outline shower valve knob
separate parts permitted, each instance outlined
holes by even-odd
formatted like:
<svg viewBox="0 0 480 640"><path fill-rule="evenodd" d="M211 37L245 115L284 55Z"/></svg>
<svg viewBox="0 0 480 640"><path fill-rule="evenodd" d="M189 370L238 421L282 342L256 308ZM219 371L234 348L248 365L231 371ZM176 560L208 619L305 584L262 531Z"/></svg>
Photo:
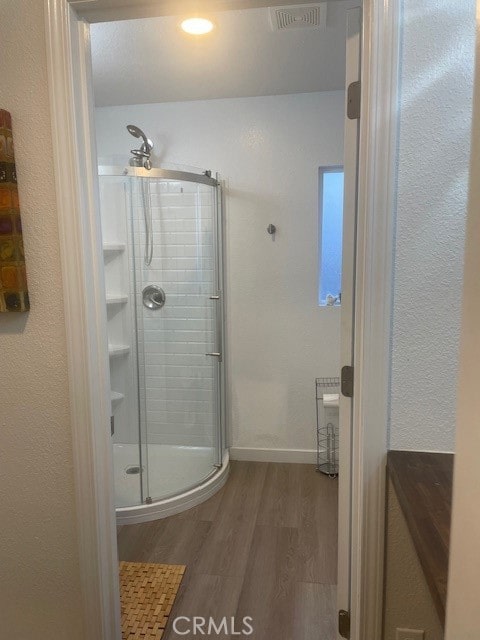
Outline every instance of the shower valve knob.
<svg viewBox="0 0 480 640"><path fill-rule="evenodd" d="M161 309L164 305L166 300L166 296L164 290L157 286L153 285L149 285L144 289L142 293L143 305L147 308L151 310L156 310Z"/></svg>

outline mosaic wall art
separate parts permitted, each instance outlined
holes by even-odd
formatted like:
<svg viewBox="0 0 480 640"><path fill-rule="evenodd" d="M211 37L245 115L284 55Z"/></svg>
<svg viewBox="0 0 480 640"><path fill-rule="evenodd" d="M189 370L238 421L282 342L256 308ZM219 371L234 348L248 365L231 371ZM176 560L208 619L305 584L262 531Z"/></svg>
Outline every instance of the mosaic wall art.
<svg viewBox="0 0 480 640"><path fill-rule="evenodd" d="M20 212L15 165L11 118L9 112L0 109L0 312L11 312L28 311L30 307L28 294L24 253Z"/></svg>

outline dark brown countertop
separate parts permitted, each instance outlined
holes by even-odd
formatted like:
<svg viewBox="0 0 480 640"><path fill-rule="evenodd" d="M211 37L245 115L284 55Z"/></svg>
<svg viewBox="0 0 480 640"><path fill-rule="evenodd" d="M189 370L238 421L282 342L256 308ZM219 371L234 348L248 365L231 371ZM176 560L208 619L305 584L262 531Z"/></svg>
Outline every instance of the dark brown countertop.
<svg viewBox="0 0 480 640"><path fill-rule="evenodd" d="M447 590L453 474L454 454L428 453L409 451L389 451L387 459L388 471L409 529L414 545L441 622L444 626Z"/></svg>

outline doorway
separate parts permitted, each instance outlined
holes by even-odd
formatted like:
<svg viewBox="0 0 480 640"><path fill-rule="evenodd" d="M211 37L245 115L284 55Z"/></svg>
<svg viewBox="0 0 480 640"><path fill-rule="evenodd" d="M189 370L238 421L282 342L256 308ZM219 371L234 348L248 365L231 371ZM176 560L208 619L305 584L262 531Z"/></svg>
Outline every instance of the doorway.
<svg viewBox="0 0 480 640"><path fill-rule="evenodd" d="M183 33L179 15L91 25L92 64L103 236L104 246L119 246L119 221L128 229L124 252L117 252L108 263L107 298L118 299L114 274L126 260L134 265L133 291L124 304L107 307L112 392L125 396L115 404L114 462L118 525L143 522L182 510L181 538L195 519L192 491L197 487L203 501L207 496L203 486L211 474L222 479L214 489L219 490L232 468L205 542L194 556L166 553L162 535L176 520L119 531L120 560L186 563L185 599L196 584L189 575L234 577L241 581L237 617L260 586L251 556L265 553L259 541L269 525L269 538L281 538L280 529L288 525L303 551L292 551L293 564L286 579L291 593L282 605L284 633L293 634L295 594L306 582L329 587L322 600L327 621L303 614L306 628L324 627L326 638L335 636L336 593L337 520L339 431L350 431L350 398L340 402L341 325L348 347L342 355L344 363L352 362L356 175L358 117L347 126L345 84L358 79L360 18L356 0L326 4L210 13L212 31L201 36ZM228 518L236 477L244 475L244 467L262 477L252 490L251 505ZM272 605L270 616L254 615L256 638L279 636L278 615ZM133 299L133 334L118 337L119 316L128 314ZM349 581L348 525L342 532L342 570ZM268 517L282 496L295 507L291 515ZM121 496L128 482L140 486L139 507ZM215 401L225 363L228 369L227 402ZM136 392L129 403L126 369L135 364ZM222 403L227 417L229 446L214 452L223 434ZM219 274L219 237L224 237L226 278ZM276 568L272 566L262 591L276 590ZM205 82L205 70L212 59L218 60L214 81ZM144 294L151 289L162 292L161 306ZM342 483L349 485L349 463L342 460ZM308 508L296 510L306 500L305 487L315 496ZM231 568L232 539L241 564ZM223 189L224 213L219 207L223 194L213 199L212 188ZM148 530L151 541L147 555L141 543ZM225 236L212 233L224 217ZM336 380L336 387L322 388L321 381ZM212 544L216 550L213 564L207 561ZM137 401L139 426L131 416ZM191 479L198 465L203 469L194 483ZM207 511L219 501L215 497L205 504ZM340 453L349 456L347 438ZM342 240L345 254L342 286ZM163 179L156 172L170 172L175 172ZM107 168L119 158L119 169ZM348 208L344 220L344 189ZM209 426L221 429L218 438Z"/></svg>
<svg viewBox="0 0 480 640"><path fill-rule="evenodd" d="M99 303L99 299L97 299L96 302L97 305ZM338 164L338 163L337 162L337 164Z"/></svg>

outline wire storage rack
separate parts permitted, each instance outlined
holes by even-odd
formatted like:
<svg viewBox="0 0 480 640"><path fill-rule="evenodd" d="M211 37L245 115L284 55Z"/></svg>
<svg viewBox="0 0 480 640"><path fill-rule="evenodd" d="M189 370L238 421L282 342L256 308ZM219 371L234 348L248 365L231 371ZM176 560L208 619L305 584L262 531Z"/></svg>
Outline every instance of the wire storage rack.
<svg viewBox="0 0 480 640"><path fill-rule="evenodd" d="M337 477L339 468L339 413L340 381L340 377L321 377L315 379L316 403L317 431L317 471L321 472L332 477Z"/></svg>

